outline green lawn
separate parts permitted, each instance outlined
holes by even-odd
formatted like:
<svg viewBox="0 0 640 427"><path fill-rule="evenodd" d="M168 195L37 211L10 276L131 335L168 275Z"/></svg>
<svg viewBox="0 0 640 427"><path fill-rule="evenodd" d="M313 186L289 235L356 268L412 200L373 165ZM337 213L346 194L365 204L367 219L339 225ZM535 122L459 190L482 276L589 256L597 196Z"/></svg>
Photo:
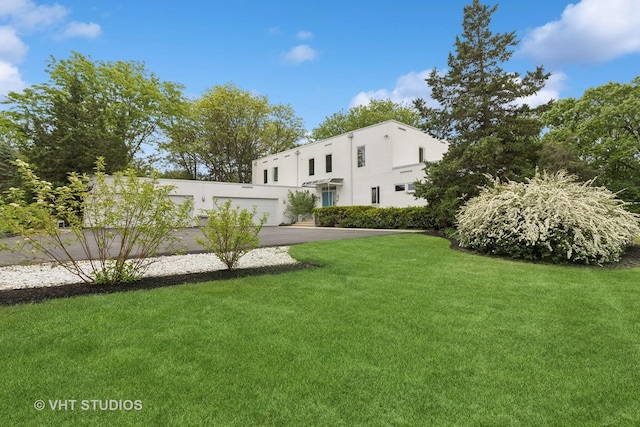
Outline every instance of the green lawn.
<svg viewBox="0 0 640 427"><path fill-rule="evenodd" d="M640 425L640 271L536 265L481 257L450 250L447 240L422 235L406 234L391 236L305 244L290 249L296 259L320 263L321 268L248 278L127 293L84 297L41 304L0 308L0 399L2 425L293 425L344 426L367 425L556 426ZM81 400L140 400L142 410L83 410ZM77 399L75 410L51 410L49 399ZM37 412L33 402L43 399L47 408Z"/></svg>

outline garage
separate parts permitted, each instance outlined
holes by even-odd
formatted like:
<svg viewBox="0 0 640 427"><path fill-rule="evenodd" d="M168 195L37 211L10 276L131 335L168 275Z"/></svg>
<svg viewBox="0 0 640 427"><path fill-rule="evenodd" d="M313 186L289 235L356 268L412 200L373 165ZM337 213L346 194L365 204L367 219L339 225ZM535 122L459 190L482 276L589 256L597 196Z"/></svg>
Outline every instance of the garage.
<svg viewBox="0 0 640 427"><path fill-rule="evenodd" d="M254 218L257 219L261 217L264 213L268 214L267 222L264 224L267 226L279 226L278 205L278 199L262 198L229 198L232 202L232 206L238 206L242 209L252 210L255 205L257 214ZM223 203L228 199L226 198L220 197L218 203Z"/></svg>

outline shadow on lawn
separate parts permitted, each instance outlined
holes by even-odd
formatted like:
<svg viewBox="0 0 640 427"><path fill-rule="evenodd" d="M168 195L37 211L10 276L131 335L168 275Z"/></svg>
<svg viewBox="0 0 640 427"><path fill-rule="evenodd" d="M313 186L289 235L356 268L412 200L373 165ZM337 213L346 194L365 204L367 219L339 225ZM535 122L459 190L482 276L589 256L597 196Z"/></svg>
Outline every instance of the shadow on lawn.
<svg viewBox="0 0 640 427"><path fill-rule="evenodd" d="M531 262L536 264L559 265L592 268L602 268L625 269L640 267L640 245L635 244L627 248L627 249L619 262L605 264L601 266L592 264L583 264L575 263L557 264L545 261L539 261ZM506 257L480 253L460 246L457 239L447 236L444 232L437 230L430 230L425 232L422 234L440 237L446 239L450 242L450 248L459 251L482 256L512 260L524 262L529 262L527 261Z"/></svg>
<svg viewBox="0 0 640 427"><path fill-rule="evenodd" d="M283 265L240 269L234 270L219 270L207 272L155 277L145 277L133 283L118 285L93 285L81 283L44 287L0 290L0 306L4 306L31 303L38 303L54 299L97 294L105 294L153 289L163 287L229 279L282 273L319 267L312 263L296 263Z"/></svg>

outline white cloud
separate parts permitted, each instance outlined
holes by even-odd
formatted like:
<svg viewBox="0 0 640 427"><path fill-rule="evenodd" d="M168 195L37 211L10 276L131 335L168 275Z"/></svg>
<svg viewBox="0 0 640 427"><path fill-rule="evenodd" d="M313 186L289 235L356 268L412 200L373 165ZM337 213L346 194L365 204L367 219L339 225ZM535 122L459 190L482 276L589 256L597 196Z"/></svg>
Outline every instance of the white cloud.
<svg viewBox="0 0 640 427"><path fill-rule="evenodd" d="M6 17L10 18L12 23L15 27L29 31L32 31L52 26L62 21L69 14L69 10L64 7L57 4L52 6L42 5L37 5L33 2L29 0L3 0L0 6L0 17Z"/></svg>
<svg viewBox="0 0 640 427"><path fill-rule="evenodd" d="M269 34L273 36L277 36L281 34L281 29L278 27L271 27L267 30Z"/></svg>
<svg viewBox="0 0 640 427"><path fill-rule="evenodd" d="M99 36L102 31L100 25L93 23L83 23L74 21L66 25L60 37L63 39L77 37L95 38Z"/></svg>
<svg viewBox="0 0 640 427"><path fill-rule="evenodd" d="M65 8L58 5L52 6L36 6L25 13L18 16L18 24L28 30L35 30L52 26L60 22L68 15L69 11Z"/></svg>
<svg viewBox="0 0 640 427"><path fill-rule="evenodd" d="M27 85L22 79L19 72L18 68L4 61L0 60L0 100L10 92L12 91L17 92L22 91Z"/></svg>
<svg viewBox="0 0 640 427"><path fill-rule="evenodd" d="M286 53L284 55L284 60L289 63L295 64L296 65L306 61L312 61L316 59L319 53L309 46L302 44L294 47Z"/></svg>
<svg viewBox="0 0 640 427"><path fill-rule="evenodd" d="M349 108L361 105L367 105L372 99L383 100L389 99L395 103L408 104L417 98L422 98L426 101L428 105L435 105L435 101L432 101L430 97L430 89L425 81L431 71L428 70L417 72L411 72L402 76L397 79L395 87L391 90L385 89L381 89L370 91L364 91L359 93L353 97L349 104Z"/></svg>
<svg viewBox="0 0 640 427"><path fill-rule="evenodd" d="M14 16L21 15L27 12L35 7L35 6L31 0L3 0L0 4L0 17L7 16Z"/></svg>
<svg viewBox="0 0 640 427"><path fill-rule="evenodd" d="M58 4L50 5L38 5L30 0L0 0L0 18L4 18L13 29L21 33L39 31L51 28L58 28L60 24L63 24L70 13L70 10ZM66 25L57 38L82 37L95 38L101 33L101 29L99 25L94 23L83 23L74 21Z"/></svg>
<svg viewBox="0 0 640 427"><path fill-rule="evenodd" d="M570 63L594 63L607 61L623 55L640 52L640 0L582 0L575 4L568 5L563 12L561 18L534 29L524 38L522 47L518 54L529 57L546 65L558 65Z"/></svg>
<svg viewBox="0 0 640 427"><path fill-rule="evenodd" d="M26 9L29 2L28 0L5 0L2 2L0 2L0 17L13 15L18 14L22 11Z"/></svg>
<svg viewBox="0 0 640 427"><path fill-rule="evenodd" d="M313 34L312 32L304 31L300 31L296 34L296 38L300 39L301 40L305 40L312 39L314 35Z"/></svg>
<svg viewBox="0 0 640 427"><path fill-rule="evenodd" d="M564 83L568 76L562 72L553 72L547 81L545 87L533 95L521 99L519 104L527 104L531 107L535 107L546 103L553 99L557 101L560 97L560 93L564 87Z"/></svg>
<svg viewBox="0 0 640 427"><path fill-rule="evenodd" d="M59 40L74 37L80 37L95 38L101 34L101 28L98 24L92 23L71 22L61 28L65 23L70 11L64 7L57 4L52 5L37 5L31 0L0 0L0 20L6 24L0 26L0 97L4 97L9 91L20 91L28 85L23 81L17 64L21 63L28 51L28 46L23 40L24 36L37 31L62 31L53 37Z"/></svg>
<svg viewBox="0 0 640 427"><path fill-rule="evenodd" d="M18 36L14 28L7 26L0 26L0 61L4 61L15 64L21 62L27 52L28 48Z"/></svg>
<svg viewBox="0 0 640 427"><path fill-rule="evenodd" d="M419 72L411 72L398 78L395 86L392 90L384 89L360 92L353 97L349 104L349 108L364 105L368 105L372 99L381 100L385 100L389 99L394 102L405 105L411 104L413 100L420 98L424 99L427 105L431 107L437 107L438 103L430 97L431 91L425 80L431 72L431 70L424 70ZM541 105L552 99L559 99L561 91L567 78L566 74L559 72L554 72L547 81L545 87L534 95L524 98L519 102L522 104L526 103L532 107Z"/></svg>

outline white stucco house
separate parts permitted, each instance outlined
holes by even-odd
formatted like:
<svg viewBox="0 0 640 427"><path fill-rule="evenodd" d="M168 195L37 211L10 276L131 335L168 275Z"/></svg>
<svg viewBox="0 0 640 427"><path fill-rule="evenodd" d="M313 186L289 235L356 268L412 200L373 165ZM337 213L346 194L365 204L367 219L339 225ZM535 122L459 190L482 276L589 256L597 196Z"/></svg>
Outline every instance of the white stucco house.
<svg viewBox="0 0 640 427"><path fill-rule="evenodd" d="M424 205L424 201L416 200L413 194L413 182L424 178L424 161L439 161L448 148L447 143L433 137L418 129L393 120L384 122L254 160L252 171L253 183L247 184L167 179L160 179L160 185L170 184L176 186L173 197L177 202L189 196L193 198L196 212L213 207L213 198L223 201L230 199L238 206L250 208L255 205L259 214L266 212L270 215L266 225L277 225L287 221L284 215L288 192L305 189L319 196L319 206L352 205L372 205L382 207L399 207Z"/></svg>

